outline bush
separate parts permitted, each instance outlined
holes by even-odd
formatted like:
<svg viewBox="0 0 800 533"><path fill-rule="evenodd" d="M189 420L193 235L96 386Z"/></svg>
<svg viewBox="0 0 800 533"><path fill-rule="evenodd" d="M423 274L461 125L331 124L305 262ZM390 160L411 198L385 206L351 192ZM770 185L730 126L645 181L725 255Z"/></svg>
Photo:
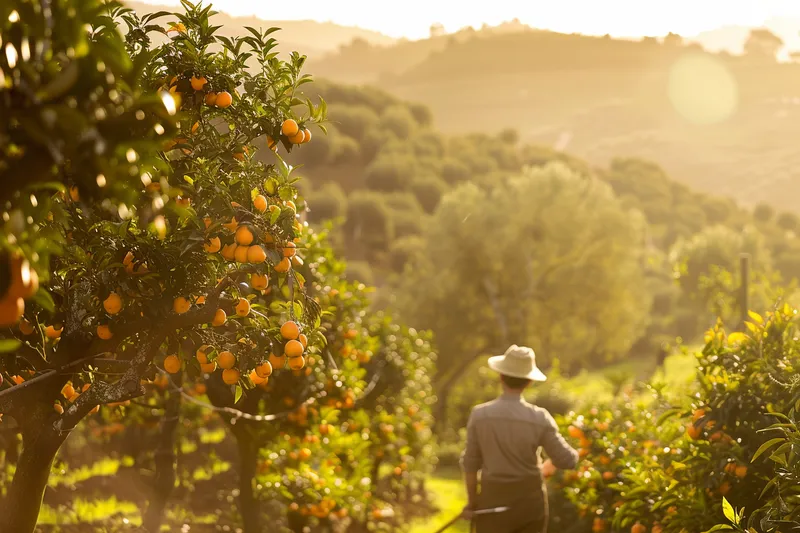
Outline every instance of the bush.
<svg viewBox="0 0 800 533"><path fill-rule="evenodd" d="M367 188L377 191L389 192L403 190L409 186L414 173L414 160L409 157L401 155L384 155L382 154L374 160L365 171L365 184Z"/></svg>
<svg viewBox="0 0 800 533"><path fill-rule="evenodd" d="M330 159L333 164L351 164L363 158L363 155L360 151L360 145L355 139L342 135L341 135L336 138L331 151Z"/></svg>
<svg viewBox="0 0 800 533"><path fill-rule="evenodd" d="M329 111L332 121L341 133L359 141L363 140L367 132L378 125L379 121L378 115L371 109L364 105L332 105Z"/></svg>
<svg viewBox="0 0 800 533"><path fill-rule="evenodd" d="M366 285L372 285L374 282L374 277L370 263L365 261L350 261L347 265L345 273L345 278L353 282L362 283Z"/></svg>
<svg viewBox="0 0 800 533"><path fill-rule="evenodd" d="M453 185L467 180L470 178L471 174L469 167L462 162L456 159L448 157L445 160L442 165L442 177L448 184Z"/></svg>
<svg viewBox="0 0 800 533"><path fill-rule="evenodd" d="M312 192L308 197L308 202L311 206L308 212L308 221L314 223L320 223L330 220L334 220L347 214L347 197L339 185L334 182L328 182L318 189Z"/></svg>
<svg viewBox="0 0 800 533"><path fill-rule="evenodd" d="M391 218L391 213L382 194L368 191L356 191L350 196L349 200L345 230L351 238L367 247L373 247L383 250L387 249L394 236L394 231Z"/></svg>
<svg viewBox="0 0 800 533"><path fill-rule="evenodd" d="M412 212L404 211L395 211L392 218L395 238L421 235L423 228L423 220L421 216Z"/></svg>
<svg viewBox="0 0 800 533"><path fill-rule="evenodd" d="M446 183L439 178L434 176L414 179L411 184L411 190L426 213L433 213L442 197L448 188Z"/></svg>
<svg viewBox="0 0 800 533"><path fill-rule="evenodd" d="M392 132L386 131L378 127L374 127L369 130L365 134L360 147L361 159L364 164L368 164L374 160L385 145L396 138Z"/></svg>
<svg viewBox="0 0 800 533"><path fill-rule="evenodd" d="M401 273L404 269L410 258L414 256L422 246L422 241L420 237L416 236L406 236L397 239L391 244L389 259L391 267L394 272Z"/></svg>
<svg viewBox="0 0 800 533"><path fill-rule="evenodd" d="M433 121L433 115L431 111L428 107L421 104L410 104L408 108L411 114L418 125L425 127L432 125Z"/></svg>
<svg viewBox="0 0 800 533"><path fill-rule="evenodd" d="M382 128L391 131L400 139L408 139L416 127L416 122L414 117L406 106L397 104L387 108L380 117L380 124Z"/></svg>
<svg viewBox="0 0 800 533"><path fill-rule="evenodd" d="M753 215L756 220L763 223L769 222L774 217L775 213L774 208L767 204L762 203L756 206L753 212Z"/></svg>
<svg viewBox="0 0 800 533"><path fill-rule="evenodd" d="M430 158L440 159L444 155L445 149L445 145L442 137L433 131L424 131L417 135L412 139L412 145L414 153L421 158L429 157Z"/></svg>

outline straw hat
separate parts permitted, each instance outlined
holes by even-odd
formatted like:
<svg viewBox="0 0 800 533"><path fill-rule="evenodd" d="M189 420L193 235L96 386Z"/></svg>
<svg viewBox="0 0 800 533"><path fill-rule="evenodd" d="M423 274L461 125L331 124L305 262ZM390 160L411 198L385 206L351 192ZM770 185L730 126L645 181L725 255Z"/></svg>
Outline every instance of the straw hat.
<svg viewBox="0 0 800 533"><path fill-rule="evenodd" d="M506 350L505 354L494 356L489 358L488 363L489 367L499 373L506 376L527 379L534 381L546 381L546 377L536 365L535 354L531 348L512 345Z"/></svg>

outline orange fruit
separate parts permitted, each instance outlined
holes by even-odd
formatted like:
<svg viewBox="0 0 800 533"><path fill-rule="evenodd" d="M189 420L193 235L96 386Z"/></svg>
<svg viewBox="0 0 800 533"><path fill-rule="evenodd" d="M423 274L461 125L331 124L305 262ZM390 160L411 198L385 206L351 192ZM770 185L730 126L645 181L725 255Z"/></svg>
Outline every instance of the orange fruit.
<svg viewBox="0 0 800 533"><path fill-rule="evenodd" d="M205 104L211 106L215 105L217 97L217 94L213 92L208 92L210 93L207 93L204 100Z"/></svg>
<svg viewBox="0 0 800 533"><path fill-rule="evenodd" d="M259 376L255 370L254 370L250 372L249 377L253 383L255 385L259 385L263 383L268 379L260 376Z"/></svg>
<svg viewBox="0 0 800 533"><path fill-rule="evenodd" d="M728 494L730 492L731 486L729 482L725 481L720 484L720 485L718 489L720 495L724 496Z"/></svg>
<svg viewBox="0 0 800 533"><path fill-rule="evenodd" d="M215 101L215 105L221 108L225 108L229 107L232 103L232 97L230 93L226 91L224 91L217 94Z"/></svg>
<svg viewBox="0 0 800 533"><path fill-rule="evenodd" d="M304 351L304 347L299 341L295 340L289 340L286 344L284 350L285 354L290 358L295 357L299 357L303 355Z"/></svg>
<svg viewBox="0 0 800 533"><path fill-rule="evenodd" d="M295 135L291 136L288 137L291 144L301 144L303 143L305 139L305 135L303 131L299 130Z"/></svg>
<svg viewBox="0 0 800 533"><path fill-rule="evenodd" d="M267 378L271 375L273 370L271 365L269 361L264 361L255 368L255 371L259 377L263 378Z"/></svg>
<svg viewBox="0 0 800 533"><path fill-rule="evenodd" d="M218 308L212 321L212 326L220 326L224 325L227 319L227 316L224 310Z"/></svg>
<svg viewBox="0 0 800 533"><path fill-rule="evenodd" d="M73 386L69 381L68 383L63 386L61 390L61 394L66 398L70 398L71 396L75 394L75 390Z"/></svg>
<svg viewBox="0 0 800 533"><path fill-rule="evenodd" d="M15 256L10 260L11 278L11 284L4 298L30 298L38 289L38 277L33 269L31 269L28 261L23 256Z"/></svg>
<svg viewBox="0 0 800 533"><path fill-rule="evenodd" d="M302 448L299 452L298 457L302 460L306 460L310 458L312 454L311 450L307 448Z"/></svg>
<svg viewBox="0 0 800 533"><path fill-rule="evenodd" d="M298 337L298 341L300 342L304 349L307 348L308 344L308 339L306 335L301 333Z"/></svg>
<svg viewBox="0 0 800 533"><path fill-rule="evenodd" d="M211 362L206 364L201 364L200 367L202 372L207 374L211 374L215 371L217 367L217 363L214 361Z"/></svg>
<svg viewBox="0 0 800 533"><path fill-rule="evenodd" d="M11 377L11 378L14 383L18 385L24 382L25 380L24 378L18 375L15 375Z"/></svg>
<svg viewBox="0 0 800 533"><path fill-rule="evenodd" d="M288 272L291 267L291 263L289 258L284 257L280 262L273 267L276 272L280 273L284 273Z"/></svg>
<svg viewBox="0 0 800 533"><path fill-rule="evenodd" d="M235 240L238 245L245 246L252 244L254 237L253 233L249 228L245 226L240 226L236 231L235 236Z"/></svg>
<svg viewBox="0 0 800 533"><path fill-rule="evenodd" d="M105 310L108 314L113 315L117 314L122 308L122 301L119 295L113 292L111 292L108 297L104 300L103 305Z"/></svg>
<svg viewBox="0 0 800 533"><path fill-rule="evenodd" d="M259 194L253 199L254 208L258 211L262 213L266 212L268 208L268 202L265 196Z"/></svg>
<svg viewBox="0 0 800 533"><path fill-rule="evenodd" d="M248 248L247 255L247 262L253 264L257 264L264 263L267 257L265 251L262 246L258 245L253 245Z"/></svg>
<svg viewBox="0 0 800 533"><path fill-rule="evenodd" d="M206 84L208 80L204 77L200 77L192 76L190 81L192 88L196 91L201 91Z"/></svg>
<svg viewBox="0 0 800 533"><path fill-rule="evenodd" d="M274 152L277 152L278 148L277 142L270 136L267 136L267 140L268 148Z"/></svg>
<svg viewBox="0 0 800 533"><path fill-rule="evenodd" d="M213 237L204 244L204 250L209 253L215 253L221 250L221 242L219 237Z"/></svg>
<svg viewBox="0 0 800 533"><path fill-rule="evenodd" d="M296 255L291 258L292 267L293 265L295 268L303 266L304 262L302 258Z"/></svg>
<svg viewBox="0 0 800 533"><path fill-rule="evenodd" d="M164 370L171 374L177 374L181 369L181 362L177 355L170 355L165 358L164 363Z"/></svg>
<svg viewBox="0 0 800 533"><path fill-rule="evenodd" d="M230 222L223 224L223 226L231 232L235 232L237 230L238 226L238 222L235 217L232 217Z"/></svg>
<svg viewBox="0 0 800 533"><path fill-rule="evenodd" d="M223 370L222 375L223 382L229 385L233 385L237 383L240 378L240 374L239 370L232 368Z"/></svg>
<svg viewBox="0 0 800 533"><path fill-rule="evenodd" d="M284 257L290 258L294 256L296 253L296 244L293 242L288 242L284 245L283 249L283 253Z"/></svg>
<svg viewBox="0 0 800 533"><path fill-rule="evenodd" d="M0 301L0 325L5 326L11 326L17 323L24 313L25 306L24 299L20 297L11 297L7 296Z"/></svg>
<svg viewBox="0 0 800 533"><path fill-rule="evenodd" d="M651 533L663 533L663 527L659 524L654 524L654 525L651 529Z"/></svg>
<svg viewBox="0 0 800 533"><path fill-rule="evenodd" d="M270 354L269 359L270 366L274 369L283 369L286 365L287 360L286 356L281 356L273 354Z"/></svg>
<svg viewBox="0 0 800 533"><path fill-rule="evenodd" d="M692 416L692 421L696 422L697 421L702 418L706 414L704 409L697 409L693 411Z"/></svg>
<svg viewBox="0 0 800 533"><path fill-rule="evenodd" d="M230 369L234 367L236 363L236 359L234 355L229 351L222 351L218 356L216 361L220 368L224 370Z"/></svg>
<svg viewBox="0 0 800 533"><path fill-rule="evenodd" d="M201 295L196 298L195 303L197 305L201 305L205 304L206 297L202 295Z"/></svg>
<svg viewBox="0 0 800 533"><path fill-rule="evenodd" d="M575 426L569 426L568 431L569 436L578 439L585 437L583 431L579 428ZM346 338L348 338L347 335Z"/></svg>
<svg viewBox="0 0 800 533"><path fill-rule="evenodd" d="M54 326L50 325L45 328L45 334L48 338L52 339L56 339L60 337L63 330L63 328L56 329Z"/></svg>
<svg viewBox="0 0 800 533"><path fill-rule="evenodd" d="M235 308L236 314L241 317L246 317L250 312L250 304L248 300L244 298L240 298Z"/></svg>
<svg viewBox="0 0 800 533"><path fill-rule="evenodd" d="M58 414L62 414L64 413L64 409L62 405L58 403L55 403L54 405L54 409Z"/></svg>
<svg viewBox="0 0 800 533"><path fill-rule="evenodd" d="M200 127L199 122L195 122L192 126L191 129L191 133L194 134L196 133L199 128Z"/></svg>
<svg viewBox="0 0 800 533"><path fill-rule="evenodd" d="M310 130L306 129L303 130L304 136L304 138L302 143L308 143L311 139L312 135Z"/></svg>
<svg viewBox="0 0 800 533"><path fill-rule="evenodd" d="M603 473L603 479L607 481L614 479L616 477L614 473L610 471L607 471Z"/></svg>
<svg viewBox="0 0 800 533"><path fill-rule="evenodd" d="M250 275L250 284L253 289L258 290L262 290L266 289L269 283L269 277L265 274L260 274L254 273Z"/></svg>
<svg viewBox="0 0 800 533"><path fill-rule="evenodd" d="M736 467L734 472L735 472L736 477L740 478L744 478L747 475L748 467L744 465L741 465Z"/></svg>
<svg viewBox="0 0 800 533"><path fill-rule="evenodd" d="M228 244L223 246L220 253L223 258L228 261L235 261L235 256L237 245L235 244Z"/></svg>
<svg viewBox="0 0 800 533"><path fill-rule="evenodd" d="M631 528L631 533L646 533L647 529L644 525L639 522L636 522Z"/></svg>
<svg viewBox="0 0 800 533"><path fill-rule="evenodd" d="M701 437L702 431L701 429L693 424L689 424L686 431L687 435L692 439L696 440L697 439Z"/></svg>
<svg viewBox="0 0 800 533"><path fill-rule="evenodd" d="M298 339L300 332L299 326L296 322L292 321L287 321L280 327L280 332L283 337L288 340Z"/></svg>
<svg viewBox="0 0 800 533"><path fill-rule="evenodd" d="M175 313L179 314L183 314L189 311L191 304L186 298L182 297L177 297L173 303L173 309Z"/></svg>
<svg viewBox="0 0 800 533"><path fill-rule="evenodd" d="M201 364L208 364L208 359L207 352L210 351L210 347L208 345L204 345L196 350L196 357L197 361Z"/></svg>
<svg viewBox="0 0 800 533"><path fill-rule="evenodd" d="M299 127L296 121L292 119L286 119L282 124L281 129L281 133L287 137L291 137L296 135L299 131Z"/></svg>
<svg viewBox="0 0 800 533"><path fill-rule="evenodd" d="M301 370L305 365L305 360L303 356L298 356L296 357L289 357L288 362L289 368L294 371Z"/></svg>
<svg viewBox="0 0 800 533"><path fill-rule="evenodd" d="M241 263L247 263L247 257L249 250L250 246L244 246L240 245L236 247L234 254L236 262Z"/></svg>
<svg viewBox="0 0 800 533"><path fill-rule="evenodd" d="M33 333L34 331L34 327L31 323L24 319L22 319L19 323L19 328L20 332L24 335L29 335Z"/></svg>
<svg viewBox="0 0 800 533"><path fill-rule="evenodd" d="M103 340L108 340L112 338L113 334L110 329L109 325L99 325L96 331L99 338Z"/></svg>

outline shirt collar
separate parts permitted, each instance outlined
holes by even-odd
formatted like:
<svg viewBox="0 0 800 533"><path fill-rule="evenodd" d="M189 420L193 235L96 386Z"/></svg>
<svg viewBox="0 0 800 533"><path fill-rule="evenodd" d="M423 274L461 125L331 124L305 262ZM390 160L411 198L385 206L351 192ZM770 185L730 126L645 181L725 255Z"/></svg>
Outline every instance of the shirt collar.
<svg viewBox="0 0 800 533"><path fill-rule="evenodd" d="M512 402L522 402L523 400L522 396L519 394L515 393L503 392L500 397L500 400Z"/></svg>

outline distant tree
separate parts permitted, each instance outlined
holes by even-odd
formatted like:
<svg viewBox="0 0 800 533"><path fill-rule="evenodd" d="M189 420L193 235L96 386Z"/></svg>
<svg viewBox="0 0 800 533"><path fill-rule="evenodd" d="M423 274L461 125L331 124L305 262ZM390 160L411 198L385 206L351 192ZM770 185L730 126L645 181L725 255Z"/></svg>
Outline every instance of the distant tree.
<svg viewBox="0 0 800 533"><path fill-rule="evenodd" d="M365 105L352 105L332 104L329 109L331 114L335 117L332 121L336 126L337 130L344 134L357 140L363 140L365 133L371 128L375 126L379 123L379 116L374 110Z"/></svg>
<svg viewBox="0 0 800 533"><path fill-rule="evenodd" d="M788 54L793 62L800 62L800 51L793 51Z"/></svg>
<svg viewBox="0 0 800 533"><path fill-rule="evenodd" d="M760 203L754 208L753 215L756 220L763 223L766 223L772 220L775 214L774 208L768 204L764 203Z"/></svg>
<svg viewBox="0 0 800 533"><path fill-rule="evenodd" d="M424 240L418 236L406 236L395 240L390 247L389 259L392 270L399 273L403 271L410 258L412 258L422 247Z"/></svg>
<svg viewBox="0 0 800 533"><path fill-rule="evenodd" d="M680 35L671 32L664 37L663 41L664 45L669 46L682 46L684 41Z"/></svg>
<svg viewBox="0 0 800 533"><path fill-rule="evenodd" d="M334 182L328 182L317 190L313 191L308 195L309 203L313 200L313 207L309 211L307 215L309 222L314 223L319 223L330 220L333 220L346 215L347 209L347 198L340 186Z"/></svg>
<svg viewBox="0 0 800 533"><path fill-rule="evenodd" d="M399 139L408 139L416 127L417 122L414 116L407 106L398 104L385 109L380 119L380 123L383 128L393 132Z"/></svg>
<svg viewBox="0 0 800 533"><path fill-rule="evenodd" d="M455 184L469 179L471 174L469 167L457 159L451 158L447 158L442 165L442 176L447 183L451 184Z"/></svg>
<svg viewBox="0 0 800 533"><path fill-rule="evenodd" d="M791 212L784 212L777 216L776 223L777 221L778 226L788 231L797 231L800 220L796 214Z"/></svg>
<svg viewBox="0 0 800 533"><path fill-rule="evenodd" d="M498 138L504 143L510 145L516 145L519 141L519 132L515 129L511 128L507 128L498 133Z"/></svg>
<svg viewBox="0 0 800 533"><path fill-rule="evenodd" d="M360 159L364 162L364 154L357 140L339 133L338 137L333 137L333 144L329 158L330 162L336 164L346 164L351 163Z"/></svg>
<svg viewBox="0 0 800 533"><path fill-rule="evenodd" d="M398 291L407 317L428 325L435 333L439 349L438 372L435 379L440 407L445 410L448 390L475 357L500 353L512 342L533 346L545 368L555 356L572 369L585 366L595 353L618 359L644 332L650 306L643 270L644 221L640 215L624 210L607 184L584 177L557 163L493 185L488 191L466 182L445 196L423 235L424 245L405 272Z"/></svg>
<svg viewBox="0 0 800 533"><path fill-rule="evenodd" d="M410 104L408 107L411 114L417 123L421 126L430 126L433 122L433 114L429 107L422 104Z"/></svg>
<svg viewBox="0 0 800 533"><path fill-rule="evenodd" d="M365 183L368 188L377 191L388 192L397 191L405 189L409 186L415 170L413 158L398 154L381 154L368 166L365 172Z"/></svg>
<svg viewBox="0 0 800 533"><path fill-rule="evenodd" d="M387 206L382 195L371 191L355 191L349 198L345 230L350 238L366 247L374 247L380 250L386 250L394 235L390 210Z"/></svg>
<svg viewBox="0 0 800 533"><path fill-rule="evenodd" d="M744 45L744 51L747 56L775 59L780 49L784 44L783 40L766 28L752 29Z"/></svg>
<svg viewBox="0 0 800 533"><path fill-rule="evenodd" d="M433 39L433 38L440 37L446 34L444 26L440 23L435 23L430 26L429 37Z"/></svg>
<svg viewBox="0 0 800 533"><path fill-rule="evenodd" d="M440 201L442 196L447 190L448 187L446 183L436 176L431 176L415 179L411 185L411 189L422 207L428 213L433 213Z"/></svg>

